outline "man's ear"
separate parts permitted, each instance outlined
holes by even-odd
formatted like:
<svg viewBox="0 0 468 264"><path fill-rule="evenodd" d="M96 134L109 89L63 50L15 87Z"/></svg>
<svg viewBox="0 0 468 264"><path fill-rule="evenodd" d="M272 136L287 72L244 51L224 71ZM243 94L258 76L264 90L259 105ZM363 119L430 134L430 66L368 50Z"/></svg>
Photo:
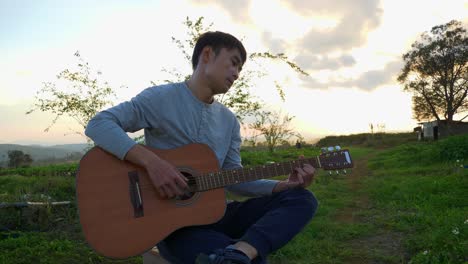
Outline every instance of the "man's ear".
<svg viewBox="0 0 468 264"><path fill-rule="evenodd" d="M202 50L200 56L200 60L205 64L207 64L209 61L211 57L215 55L213 50L211 46L205 46Z"/></svg>

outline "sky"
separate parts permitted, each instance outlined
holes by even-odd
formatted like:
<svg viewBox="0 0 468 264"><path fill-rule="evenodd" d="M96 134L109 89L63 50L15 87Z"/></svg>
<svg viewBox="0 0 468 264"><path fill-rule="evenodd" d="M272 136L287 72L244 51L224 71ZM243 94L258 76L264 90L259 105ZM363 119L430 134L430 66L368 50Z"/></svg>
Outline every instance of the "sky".
<svg viewBox="0 0 468 264"><path fill-rule="evenodd" d="M87 142L84 137L73 132L81 129L71 118L61 118L48 132L43 131L53 122L54 114L36 111L28 115L24 114L33 107L36 93L43 87L43 82L57 82L56 75L62 70L73 67L77 62L73 55L77 50L93 70L102 72L101 78L117 90L115 104L129 99L151 85L152 80L157 83L167 77L163 69L177 69L183 73L190 74L190 68L171 38L184 39L187 32L183 23L187 17L194 21L203 15L205 24L214 24L210 29L228 32L241 39L249 53L266 51L284 54L310 75L302 76L282 65L273 63L267 68L268 75L255 81L253 94L267 103L270 108L294 116L292 127L308 140L331 135L341 135L370 132L370 124L384 132L411 132L418 122L412 118L411 97L395 79L403 65L402 57L423 32L454 19L468 25L468 0L380 0L330 0L326 1L230 0L118 1L0 0L0 143L31 144L45 145ZM281 102L273 81L281 82L287 99Z"/></svg>

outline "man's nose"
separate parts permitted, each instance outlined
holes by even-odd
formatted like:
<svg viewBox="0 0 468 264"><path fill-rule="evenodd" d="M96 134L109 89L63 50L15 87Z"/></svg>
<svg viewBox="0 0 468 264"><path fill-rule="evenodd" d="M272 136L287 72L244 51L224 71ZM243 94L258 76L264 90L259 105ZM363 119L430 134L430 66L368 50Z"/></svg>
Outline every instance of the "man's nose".
<svg viewBox="0 0 468 264"><path fill-rule="evenodd" d="M233 76L235 81L236 80L237 80L239 76L239 70L236 68L234 71Z"/></svg>

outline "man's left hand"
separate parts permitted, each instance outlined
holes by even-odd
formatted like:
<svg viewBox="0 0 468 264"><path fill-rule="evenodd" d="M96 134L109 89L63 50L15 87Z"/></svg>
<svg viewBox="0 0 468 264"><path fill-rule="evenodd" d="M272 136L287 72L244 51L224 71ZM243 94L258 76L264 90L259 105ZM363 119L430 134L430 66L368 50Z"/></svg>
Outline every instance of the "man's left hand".
<svg viewBox="0 0 468 264"><path fill-rule="evenodd" d="M278 183L273 190L273 192L277 192L295 188L305 188L309 186L312 182L314 178L315 174L315 169L310 163L306 163L301 167L296 167L286 180L278 182Z"/></svg>

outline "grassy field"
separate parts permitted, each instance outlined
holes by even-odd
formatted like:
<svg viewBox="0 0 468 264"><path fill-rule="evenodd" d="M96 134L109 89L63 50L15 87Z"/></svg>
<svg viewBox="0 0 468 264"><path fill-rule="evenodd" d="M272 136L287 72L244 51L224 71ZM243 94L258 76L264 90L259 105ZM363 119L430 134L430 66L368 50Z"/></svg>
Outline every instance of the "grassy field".
<svg viewBox="0 0 468 264"><path fill-rule="evenodd" d="M288 263L468 263L468 234L468 170L459 166L468 164L468 136L457 136L435 142L413 142L406 135L400 136L392 135L387 138L383 135L376 136L366 135L365 140L340 137L330 138L318 143L332 145L347 143L355 163L353 171L346 175L330 175L322 170L317 176L315 182L310 188L319 200L320 206L315 217L306 228L285 247L271 255L269 262L275 264ZM82 235L75 204L74 177L65 175L22 176L12 171L0 177L0 202L29 201L56 201L69 200L73 203L68 206L45 207L37 209L0 208L0 263L142 263L141 256L119 262L95 254L87 245ZM244 165L249 166L295 158L300 154L307 156L319 154L319 147L307 147L302 149L285 149L272 154L260 151L242 151Z"/></svg>

